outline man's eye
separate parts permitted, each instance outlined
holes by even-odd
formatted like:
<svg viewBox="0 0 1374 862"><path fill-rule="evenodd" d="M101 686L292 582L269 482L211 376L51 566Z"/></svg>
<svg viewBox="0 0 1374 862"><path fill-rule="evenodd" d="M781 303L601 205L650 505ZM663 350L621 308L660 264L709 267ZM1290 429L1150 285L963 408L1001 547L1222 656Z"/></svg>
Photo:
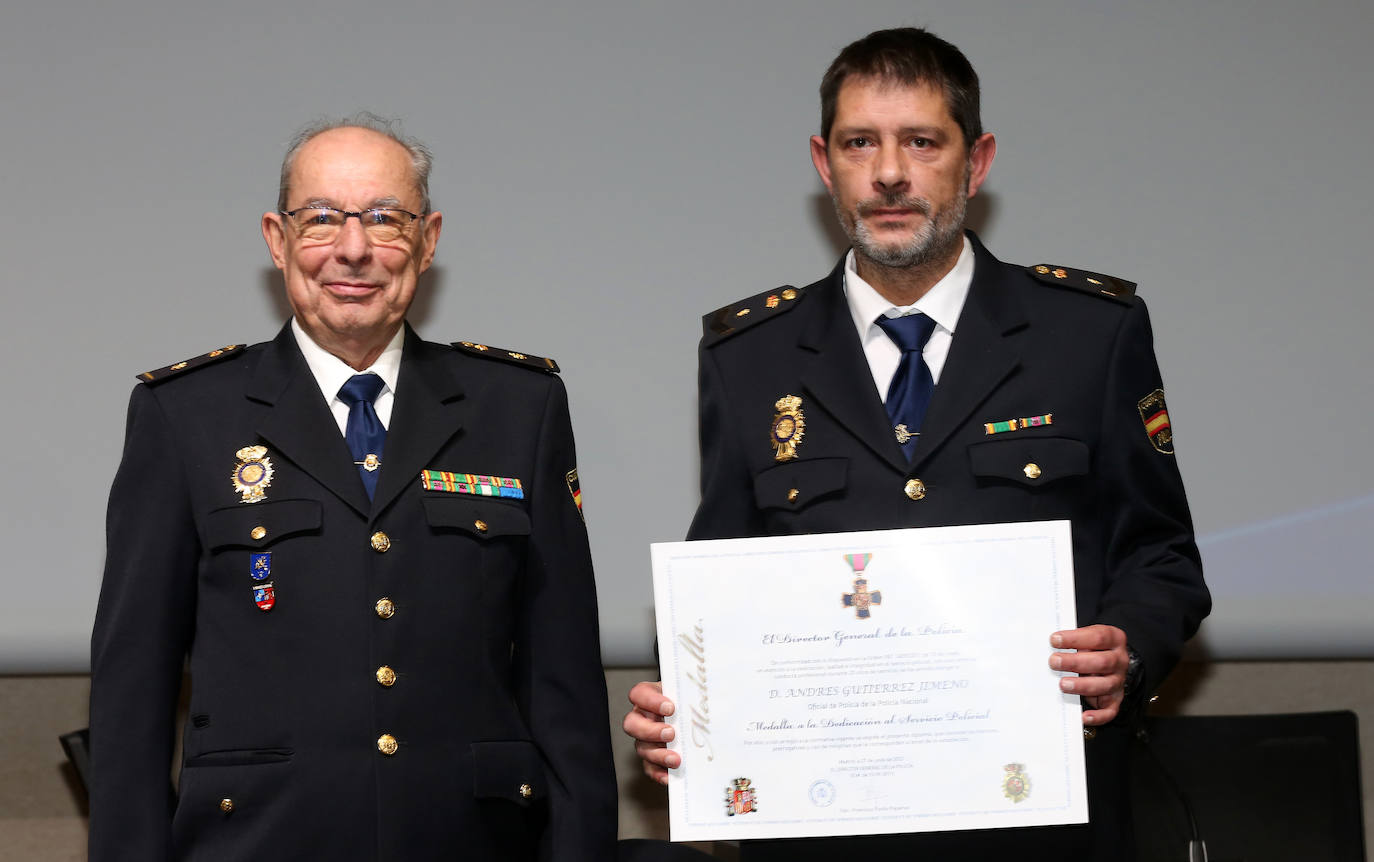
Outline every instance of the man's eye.
<svg viewBox="0 0 1374 862"><path fill-rule="evenodd" d="M914 148L921 149L929 148L934 142L929 139L921 137L917 137L912 139L911 143Z"/></svg>
<svg viewBox="0 0 1374 862"><path fill-rule="evenodd" d="M870 140L865 137L856 137L848 140L848 146L852 148L861 148L869 146Z"/></svg>
<svg viewBox="0 0 1374 862"><path fill-rule="evenodd" d="M314 212L309 218L307 223L312 224L328 224L331 220L331 212L324 210L320 210Z"/></svg>
<svg viewBox="0 0 1374 862"><path fill-rule="evenodd" d="M369 210L365 215L367 223L375 225L395 225L400 223L399 217L394 213L388 210Z"/></svg>

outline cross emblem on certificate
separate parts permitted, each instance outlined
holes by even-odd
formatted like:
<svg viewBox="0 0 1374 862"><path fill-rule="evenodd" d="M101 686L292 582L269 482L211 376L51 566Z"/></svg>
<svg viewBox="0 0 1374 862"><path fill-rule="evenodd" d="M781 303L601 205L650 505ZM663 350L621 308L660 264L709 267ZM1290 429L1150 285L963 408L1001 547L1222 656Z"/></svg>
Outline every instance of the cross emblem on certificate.
<svg viewBox="0 0 1374 862"><path fill-rule="evenodd" d="M843 593L843 603L845 607L854 607L856 619L867 619L871 616L870 605L882 604L881 591L869 591L867 587L867 579L857 578L854 583L854 593Z"/></svg>
<svg viewBox="0 0 1374 862"><path fill-rule="evenodd" d="M855 574L854 592L842 594L843 607L854 607L856 619L868 619L871 615L870 606L882 603L881 591L868 591L868 582L862 575L872 556L871 552L866 554L844 554L845 559Z"/></svg>

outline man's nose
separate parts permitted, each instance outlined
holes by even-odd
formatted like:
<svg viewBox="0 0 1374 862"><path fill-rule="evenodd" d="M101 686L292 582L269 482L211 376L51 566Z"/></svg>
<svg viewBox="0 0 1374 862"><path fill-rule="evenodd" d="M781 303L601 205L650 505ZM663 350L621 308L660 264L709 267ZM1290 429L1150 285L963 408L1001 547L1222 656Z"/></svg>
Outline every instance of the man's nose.
<svg viewBox="0 0 1374 862"><path fill-rule="evenodd" d="M875 167L874 183L879 188L885 191L891 191L904 188L908 182L907 167L898 146L882 145L879 149L877 161Z"/></svg>
<svg viewBox="0 0 1374 862"><path fill-rule="evenodd" d="M347 217L344 221L334 242L334 252L339 259L351 263L363 262L370 258L372 249L371 243L360 217Z"/></svg>

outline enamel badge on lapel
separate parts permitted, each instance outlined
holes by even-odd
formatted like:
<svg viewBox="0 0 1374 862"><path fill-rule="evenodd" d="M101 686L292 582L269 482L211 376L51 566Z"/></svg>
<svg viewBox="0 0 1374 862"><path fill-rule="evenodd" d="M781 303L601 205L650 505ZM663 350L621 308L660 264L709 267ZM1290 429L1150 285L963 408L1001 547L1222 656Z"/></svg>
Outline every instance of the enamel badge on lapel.
<svg viewBox="0 0 1374 862"><path fill-rule="evenodd" d="M772 443L775 450L775 461L785 461L794 459L798 456L796 450L804 435L805 424L800 397L787 394L775 403L776 414L772 423L771 434Z"/></svg>
<svg viewBox="0 0 1374 862"><path fill-rule="evenodd" d="M253 503L264 499L266 489L270 486L274 471L270 459L266 457L267 448L259 445L240 448L234 455L238 460L232 475L233 488L243 496L241 502Z"/></svg>
<svg viewBox="0 0 1374 862"><path fill-rule="evenodd" d="M271 575L271 552L264 552L251 554L250 575L254 581L259 581L264 580Z"/></svg>
<svg viewBox="0 0 1374 862"><path fill-rule="evenodd" d="M1174 447L1170 422L1165 401L1165 395L1162 389L1156 389L1138 402L1138 409L1151 443L1156 450L1164 454L1174 454Z"/></svg>

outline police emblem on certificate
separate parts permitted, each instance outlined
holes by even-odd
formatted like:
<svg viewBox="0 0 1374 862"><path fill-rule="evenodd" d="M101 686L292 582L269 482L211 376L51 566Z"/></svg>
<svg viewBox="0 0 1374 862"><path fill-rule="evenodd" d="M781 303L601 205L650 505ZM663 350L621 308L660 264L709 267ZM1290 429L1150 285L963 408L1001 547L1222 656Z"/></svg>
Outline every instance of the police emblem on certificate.
<svg viewBox="0 0 1374 862"><path fill-rule="evenodd" d="M1059 691L1061 673L1049 669L1049 633L1076 627L1069 522L1058 521L654 544L651 549L663 691L675 701L673 748L683 764L669 773L671 840L690 841L920 832L1082 823L1088 820L1079 698ZM759 805L759 787L767 789L767 805Z"/></svg>

